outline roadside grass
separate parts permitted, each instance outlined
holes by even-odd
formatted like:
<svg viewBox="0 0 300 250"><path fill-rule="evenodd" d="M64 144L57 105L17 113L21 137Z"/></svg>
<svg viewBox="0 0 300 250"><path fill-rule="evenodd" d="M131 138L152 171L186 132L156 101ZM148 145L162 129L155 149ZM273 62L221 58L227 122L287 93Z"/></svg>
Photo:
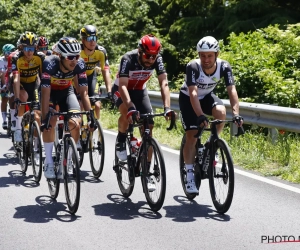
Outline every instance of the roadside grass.
<svg viewBox="0 0 300 250"><path fill-rule="evenodd" d="M299 165L300 161L299 151L300 145L300 138L298 134L285 132L286 133L278 133L277 139L272 141L270 137L265 133L263 128L248 129L244 135L237 138L230 136L230 127L226 125L220 137L226 140L230 148L234 162L234 164L242 168L258 172L266 176L274 176L295 183L300 183L300 169ZM153 131L153 137L158 140L160 144L179 150L182 137L184 133L181 123L178 119L176 123L177 128L170 131L165 130L169 125L162 116L157 118L155 118L155 127ZM119 113L116 109L112 110L104 107L101 111L101 123L105 129L113 130L117 132L117 128ZM206 140L208 133L205 133L203 139ZM135 135L139 137L136 130Z"/></svg>

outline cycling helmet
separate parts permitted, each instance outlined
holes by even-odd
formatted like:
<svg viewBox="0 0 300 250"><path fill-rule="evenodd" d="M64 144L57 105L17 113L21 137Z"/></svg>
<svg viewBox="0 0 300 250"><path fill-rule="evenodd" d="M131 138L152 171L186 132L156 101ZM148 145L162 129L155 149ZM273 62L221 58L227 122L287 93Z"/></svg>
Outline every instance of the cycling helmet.
<svg viewBox="0 0 300 250"><path fill-rule="evenodd" d="M15 50L15 46L12 44L5 44L2 48L3 55L4 54L8 54L14 51Z"/></svg>
<svg viewBox="0 0 300 250"><path fill-rule="evenodd" d="M35 46L37 45L38 39L36 35L32 32L30 32L26 31L25 33L21 34L19 41L20 39L20 45L27 46Z"/></svg>
<svg viewBox="0 0 300 250"><path fill-rule="evenodd" d="M57 52L63 56L63 57L75 55L79 55L81 50L81 47L79 43L75 38L69 37L62 37L64 38L60 38L57 44L56 48Z"/></svg>
<svg viewBox="0 0 300 250"><path fill-rule="evenodd" d="M96 27L92 25L87 25L83 27L80 31L81 38L82 37L97 36L98 33Z"/></svg>
<svg viewBox="0 0 300 250"><path fill-rule="evenodd" d="M161 44L157 38L153 35L152 34L148 34L148 35L143 36L140 40L138 44L139 48L144 52L150 54L157 54L160 52L161 48Z"/></svg>
<svg viewBox="0 0 300 250"><path fill-rule="evenodd" d="M213 37L211 36L205 36L207 37L203 37L197 44L197 52L218 52L220 50L218 41Z"/></svg>
<svg viewBox="0 0 300 250"><path fill-rule="evenodd" d="M49 42L47 38L43 36L40 36L38 40L38 44L37 45L41 47L44 47L49 45Z"/></svg>

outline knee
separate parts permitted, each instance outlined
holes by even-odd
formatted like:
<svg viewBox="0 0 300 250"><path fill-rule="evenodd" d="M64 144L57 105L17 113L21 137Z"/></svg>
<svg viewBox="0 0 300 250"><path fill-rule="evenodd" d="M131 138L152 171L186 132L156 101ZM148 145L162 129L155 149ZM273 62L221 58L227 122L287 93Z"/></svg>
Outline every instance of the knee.
<svg viewBox="0 0 300 250"><path fill-rule="evenodd" d="M225 106L222 105L218 105L214 108L213 113L214 118L221 119L225 119L226 115L226 110Z"/></svg>

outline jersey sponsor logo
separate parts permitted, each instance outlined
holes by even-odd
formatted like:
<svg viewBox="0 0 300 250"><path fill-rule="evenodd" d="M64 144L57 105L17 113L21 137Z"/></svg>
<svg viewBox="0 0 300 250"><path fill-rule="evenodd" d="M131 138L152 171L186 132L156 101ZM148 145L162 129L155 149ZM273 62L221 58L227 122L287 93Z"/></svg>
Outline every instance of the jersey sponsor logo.
<svg viewBox="0 0 300 250"><path fill-rule="evenodd" d="M81 61L78 61L77 65L79 65L80 69L84 69L85 68L85 64L83 60L79 60Z"/></svg>
<svg viewBox="0 0 300 250"><path fill-rule="evenodd" d="M202 84L198 83L197 82L197 87L200 89L212 89L218 84L216 83Z"/></svg>
<svg viewBox="0 0 300 250"><path fill-rule="evenodd" d="M117 102L118 99L122 97L121 96L119 92L117 91L116 91L113 96L114 101Z"/></svg>
<svg viewBox="0 0 300 250"><path fill-rule="evenodd" d="M128 62L129 61L125 59L122 63L121 72L121 73L125 73L126 66Z"/></svg>
<svg viewBox="0 0 300 250"><path fill-rule="evenodd" d="M87 62L88 62L88 58L84 58L84 61Z"/></svg>
<svg viewBox="0 0 300 250"><path fill-rule="evenodd" d="M41 78L44 79L49 79L52 77L47 73L42 73L42 74Z"/></svg>
<svg viewBox="0 0 300 250"><path fill-rule="evenodd" d="M54 61L50 61L46 68L47 71L50 71L53 67L55 65L55 61L53 60Z"/></svg>
<svg viewBox="0 0 300 250"><path fill-rule="evenodd" d="M55 85L71 85L72 83L72 81L70 80L57 79L53 79L51 83Z"/></svg>
<svg viewBox="0 0 300 250"><path fill-rule="evenodd" d="M227 72L228 77L228 81L231 85L233 82L233 78L231 72Z"/></svg>
<svg viewBox="0 0 300 250"><path fill-rule="evenodd" d="M130 75L130 80L137 80L141 81L146 80L152 75L152 71L148 72L133 72L131 76Z"/></svg>
<svg viewBox="0 0 300 250"><path fill-rule="evenodd" d="M195 83L196 83L195 74L194 70L193 72L192 70L192 82Z"/></svg>
<svg viewBox="0 0 300 250"><path fill-rule="evenodd" d="M87 78L86 72L82 72L84 73L80 73L78 76L78 78L81 78L79 79L83 78Z"/></svg>

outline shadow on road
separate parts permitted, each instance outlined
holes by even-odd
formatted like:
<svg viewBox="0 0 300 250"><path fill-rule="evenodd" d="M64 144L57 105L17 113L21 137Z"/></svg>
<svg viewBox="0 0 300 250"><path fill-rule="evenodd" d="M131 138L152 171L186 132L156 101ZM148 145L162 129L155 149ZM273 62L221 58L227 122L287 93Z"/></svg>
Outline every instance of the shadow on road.
<svg viewBox="0 0 300 250"><path fill-rule="evenodd" d="M141 217L151 219L159 219L162 217L160 213L154 212L149 208L143 206L146 205L147 207L147 203L143 201L137 203L133 203L130 198L126 198L119 194L111 194L106 197L114 203L106 203L93 206L95 210L95 215L102 216L108 216L112 219L119 220L129 220Z"/></svg>
<svg viewBox="0 0 300 250"><path fill-rule="evenodd" d="M13 218L18 219L24 219L25 222L34 223L46 223L51 221L55 219L64 222L72 222L81 217L79 216L73 215L68 212L65 203L58 202L50 197L48 196L38 196L36 199L37 204L17 207Z"/></svg>
<svg viewBox="0 0 300 250"><path fill-rule="evenodd" d="M33 175L29 175L27 176L23 174L21 170L19 171L17 170L13 170L8 172L9 177L0 177L0 188L4 187L15 186L22 186L30 188L34 188L39 186L39 183L36 183L33 179Z"/></svg>
<svg viewBox="0 0 300 250"><path fill-rule="evenodd" d="M17 156L11 147L12 152L6 153L2 155L4 156L0 158L0 166L13 165L19 165L19 160Z"/></svg>
<svg viewBox="0 0 300 250"><path fill-rule="evenodd" d="M93 176L92 171L88 171L80 169L80 178L81 182L97 183L99 183L103 182L102 180L98 179Z"/></svg>
<svg viewBox="0 0 300 250"><path fill-rule="evenodd" d="M194 200L189 200L184 196L173 196L174 200L178 202L181 205L171 206L165 206L162 208L166 210L166 217L171 218L173 218L173 221L178 222L192 222L197 220L197 218L201 218L217 220L218 221L225 222L230 220L230 216L218 214L215 210L211 209L211 206L199 204Z"/></svg>

